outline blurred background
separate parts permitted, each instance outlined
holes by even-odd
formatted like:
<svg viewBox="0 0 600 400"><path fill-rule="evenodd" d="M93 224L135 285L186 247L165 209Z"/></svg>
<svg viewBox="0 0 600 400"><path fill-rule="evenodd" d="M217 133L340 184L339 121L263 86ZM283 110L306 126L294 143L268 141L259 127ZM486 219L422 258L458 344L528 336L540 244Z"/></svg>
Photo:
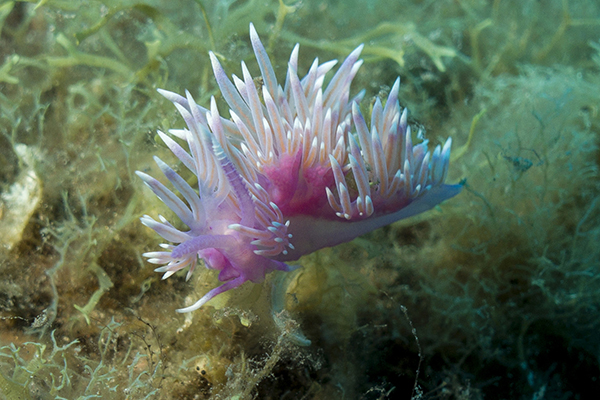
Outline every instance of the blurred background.
<svg viewBox="0 0 600 400"><path fill-rule="evenodd" d="M534 1L468 0L442 1L292 0L141 0L42 0L1 2L0 15L0 398L12 399L484 399L578 399L600 391L600 195L598 178L600 117L600 4L593 0ZM160 177L151 156L156 155L178 168L174 158L155 133L185 126L174 107L156 92L157 87L177 92L190 91L199 104L206 106L214 94L224 117L228 115L211 72L208 50L216 52L228 74L241 75L240 60L245 60L254 76L259 76L247 33L253 21L282 82L291 48L300 42L299 72L303 75L314 60L342 59L362 42L364 63L354 81L351 94L367 89L362 106L367 115L376 95L384 98L397 76L401 77L400 103L410 109L409 123L422 129L432 147L453 137L449 183L465 182L462 194L420 216L393 224L348 243L303 257L295 273L271 275L263 285L248 284L189 315L174 311L209 290L217 280L215 271L199 271L186 283L184 272L164 281L140 255L158 248L159 237L139 223L140 215L166 213L166 209L133 173L138 169Z"/></svg>

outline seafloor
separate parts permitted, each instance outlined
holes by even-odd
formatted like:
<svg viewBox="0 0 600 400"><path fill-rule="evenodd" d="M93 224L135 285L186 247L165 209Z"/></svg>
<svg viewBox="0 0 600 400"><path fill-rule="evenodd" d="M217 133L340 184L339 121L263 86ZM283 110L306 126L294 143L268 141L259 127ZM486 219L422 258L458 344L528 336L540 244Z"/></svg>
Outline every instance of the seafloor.
<svg viewBox="0 0 600 400"><path fill-rule="evenodd" d="M44 0L1 2L0 15L0 399L584 399L600 392L600 209L598 136L600 132L600 3L596 1L480 0L422 1L158 0ZM257 76L248 35L248 23L254 22L282 80L292 46L301 43L299 69L306 72L313 59L340 59L362 42L364 63L353 84L353 93L367 89L362 108L368 111L374 97L387 92L397 76L402 78L400 101L411 110L411 123L420 125L433 146L452 136L454 142L448 182L465 182L462 194L422 215L393 224L350 242L300 258L301 269L287 275L273 273L263 285L248 284L189 315L174 312L216 285L216 272L201 270L186 283L185 273L163 280L140 255L156 249L161 239L138 221L141 215L167 212L133 172L148 169L158 177L152 154L175 164L174 158L156 136L156 129L182 128L183 122L172 105L155 91L160 87L180 93L187 89L205 106L213 94L222 105L206 52L216 51L228 72L239 74L242 59Z"/></svg>

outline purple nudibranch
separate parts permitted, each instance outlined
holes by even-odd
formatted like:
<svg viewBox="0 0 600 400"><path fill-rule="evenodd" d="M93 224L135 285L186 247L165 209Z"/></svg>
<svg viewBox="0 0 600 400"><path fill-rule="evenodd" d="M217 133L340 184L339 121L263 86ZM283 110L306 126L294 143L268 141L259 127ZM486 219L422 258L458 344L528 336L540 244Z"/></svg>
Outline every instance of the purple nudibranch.
<svg viewBox="0 0 600 400"><path fill-rule="evenodd" d="M185 312L196 310L216 295L237 287L247 281L262 282L267 273L274 270L290 271L295 268L285 263L322 248L349 241L372 230L425 211L461 192L461 185L445 185L450 157L451 138L430 152L426 140L413 146L411 128L407 123L407 109L400 107L398 99L399 77L395 82L384 105L378 97L374 104L369 128L359 108L365 90L350 99L350 85L362 63L359 58L363 44L351 52L324 89L325 75L337 62L331 61L320 64L316 58L306 76L300 80L297 70L299 45L295 46L291 54L283 88L277 81L272 65L254 27L250 23L250 38L262 77L263 87L258 89L245 64L241 63L242 75L230 81L214 53L209 53L217 84L230 109L230 118L221 117L213 96L208 110L198 105L187 90L185 97L163 90L158 91L173 103L187 124L187 129L168 131L171 135L187 143L187 150L170 136L159 131L158 135L183 165L197 177L196 189L157 156L155 161L179 196L155 178L138 171L139 176L189 229L179 230L159 214L159 222L147 215L141 218L142 223L151 228L169 243L161 244L162 250L143 254L150 263L162 265L156 269L165 279L181 269L188 268L187 280L192 274L200 257L207 267L220 271L219 279L223 284L211 290L194 304L176 311Z"/></svg>

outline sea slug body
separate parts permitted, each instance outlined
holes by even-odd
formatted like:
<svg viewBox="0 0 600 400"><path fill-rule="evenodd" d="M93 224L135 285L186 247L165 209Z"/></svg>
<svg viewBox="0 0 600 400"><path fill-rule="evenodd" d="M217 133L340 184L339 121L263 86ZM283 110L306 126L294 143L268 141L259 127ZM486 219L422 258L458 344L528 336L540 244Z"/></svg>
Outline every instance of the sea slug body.
<svg viewBox="0 0 600 400"><path fill-rule="evenodd" d="M394 83L384 106L379 98L374 102L369 128L359 108L364 91L350 99L350 85L362 62L359 58L363 45L350 53L324 89L325 74L334 67L335 61L321 64L315 60L304 78L300 79L297 70L299 46L295 46L291 54L283 88L277 81L271 62L252 24L250 38L262 77L263 87L258 89L246 66L242 61L242 78L234 76L231 82L212 51L210 57L217 84L229 108L230 118L222 117L213 98L208 109L198 106L188 91L185 97L163 90L158 91L174 104L186 123L188 128L157 133L179 161L197 177L197 189L193 187L168 165L156 156L155 161L179 196L158 180L140 171L136 173L189 229L181 231L160 215L158 221L146 215L140 219L169 243L161 244L162 250L144 254L165 279L181 269L188 268L187 279L191 276L200 257L208 268L218 270L222 285L211 290L194 304L176 311L185 312L196 310L216 295L237 287L247 281L261 282L267 273L274 270L288 271L293 268L284 263L322 248L336 245L398 220L420 213L459 193L461 186L444 184L449 166L451 139L429 151L427 140L413 146L411 130L407 123L407 110L398 103L399 79Z"/></svg>

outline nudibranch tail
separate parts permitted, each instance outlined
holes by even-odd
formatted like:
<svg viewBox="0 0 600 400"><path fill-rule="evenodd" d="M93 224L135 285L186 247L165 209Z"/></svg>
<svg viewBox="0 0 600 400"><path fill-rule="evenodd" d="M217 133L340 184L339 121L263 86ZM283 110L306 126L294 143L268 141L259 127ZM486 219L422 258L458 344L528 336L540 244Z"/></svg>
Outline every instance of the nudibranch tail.
<svg viewBox="0 0 600 400"><path fill-rule="evenodd" d="M189 91L183 96L160 89L159 93L173 103L187 125L186 129L175 129L157 134L191 175L194 182L155 156L155 162L178 195L158 180L143 172L136 173L186 227L176 226L160 215L158 221L145 214L140 221L167 241L159 251L144 254L165 279L180 270L188 268L186 279L190 278L200 258L207 267L219 271L219 279L223 284L211 290L194 304L177 311L188 312L199 308L216 295L237 287L247 281L261 282L269 271L276 270L288 271L292 268L284 263L321 248L347 241L379 227L426 210L457 194L461 186L444 184L449 166L451 139L429 151L427 139L414 146L406 108L401 108L398 101L399 78L394 84L384 104L379 98L374 102L369 126L362 115L359 105L365 94L364 90L350 98L350 86L362 63L360 56L363 44L351 52L325 87L325 75L336 65L335 60L320 64L316 58L305 77L298 77L299 45L295 46L290 56L284 86L279 84L269 57L252 23L250 39L262 78L262 85L257 86L245 63L241 63L242 76L229 78L214 53L209 53L214 75L222 96L229 108L229 118L221 116L215 97L211 98L209 108L197 105Z"/></svg>

